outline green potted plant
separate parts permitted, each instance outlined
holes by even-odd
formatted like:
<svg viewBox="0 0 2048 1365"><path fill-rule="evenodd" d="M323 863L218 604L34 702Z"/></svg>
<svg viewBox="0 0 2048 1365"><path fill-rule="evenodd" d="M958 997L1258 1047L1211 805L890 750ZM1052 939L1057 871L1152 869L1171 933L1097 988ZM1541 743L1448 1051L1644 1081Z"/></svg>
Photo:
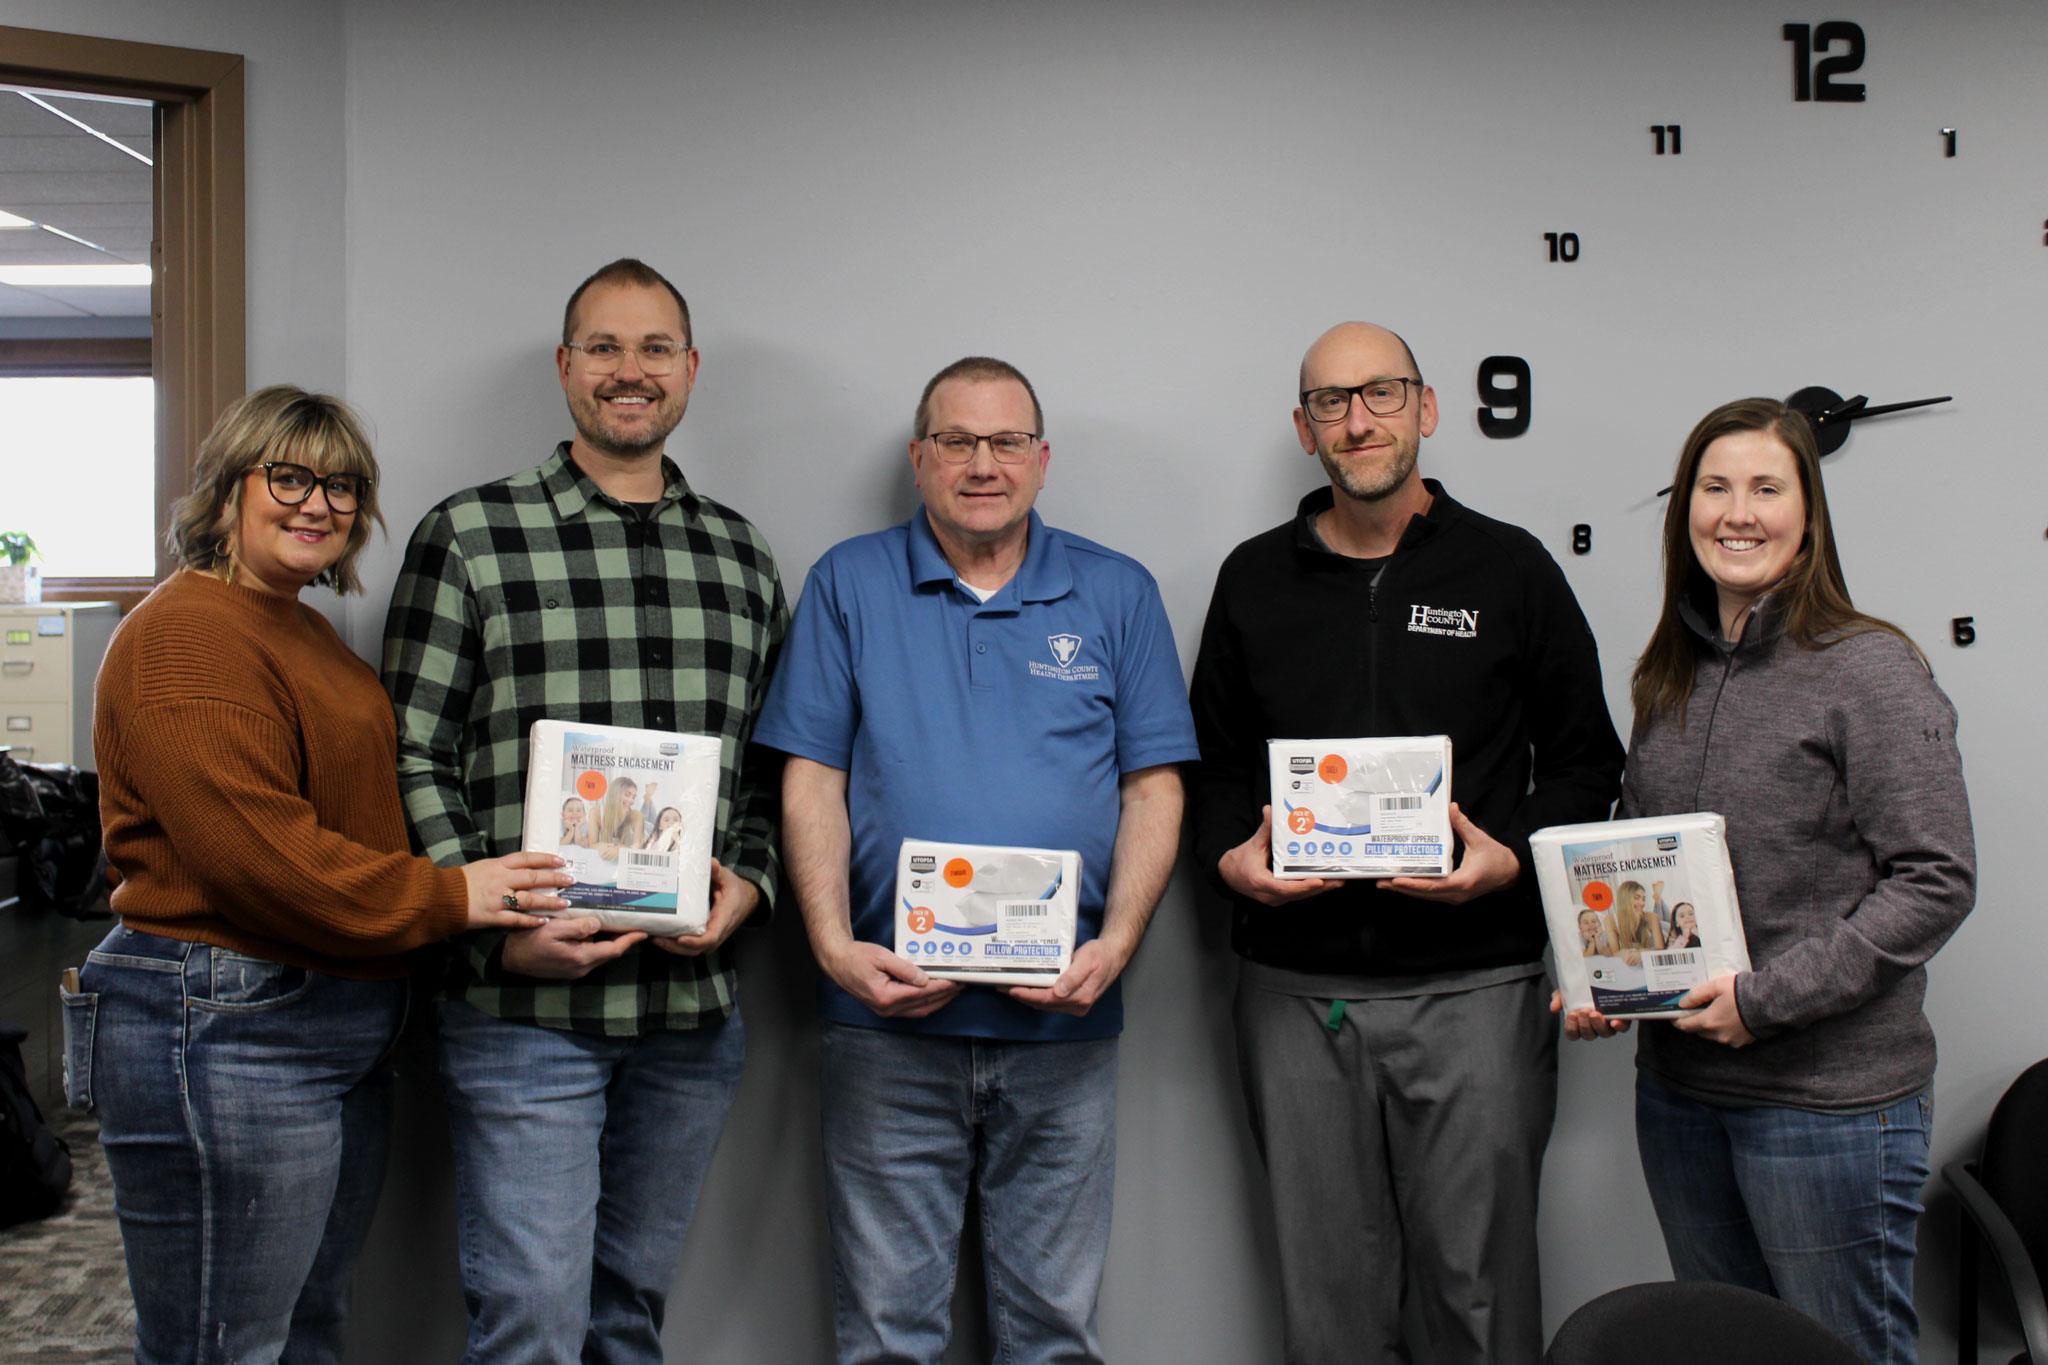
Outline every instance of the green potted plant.
<svg viewBox="0 0 2048 1365"><path fill-rule="evenodd" d="M38 553L33 539L23 531L0 532L0 557L6 561L0 565L0 603L40 603L42 587L39 569L28 561Z"/></svg>

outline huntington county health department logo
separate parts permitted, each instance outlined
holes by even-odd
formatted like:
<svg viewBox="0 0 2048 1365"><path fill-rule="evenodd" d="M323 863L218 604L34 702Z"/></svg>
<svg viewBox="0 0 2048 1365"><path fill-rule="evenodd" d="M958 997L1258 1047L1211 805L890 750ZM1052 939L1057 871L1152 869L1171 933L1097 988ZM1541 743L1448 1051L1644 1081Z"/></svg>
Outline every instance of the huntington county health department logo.
<svg viewBox="0 0 2048 1365"><path fill-rule="evenodd" d="M1409 632L1468 639L1476 638L1479 614L1477 610L1458 608L1441 608L1412 603L1407 628Z"/></svg>
<svg viewBox="0 0 2048 1365"><path fill-rule="evenodd" d="M1033 676L1053 678L1071 682L1095 681L1101 672L1097 665L1076 663L1085 641L1081 636L1069 632L1048 636L1047 642L1056 666L1036 660L1028 661L1028 670Z"/></svg>

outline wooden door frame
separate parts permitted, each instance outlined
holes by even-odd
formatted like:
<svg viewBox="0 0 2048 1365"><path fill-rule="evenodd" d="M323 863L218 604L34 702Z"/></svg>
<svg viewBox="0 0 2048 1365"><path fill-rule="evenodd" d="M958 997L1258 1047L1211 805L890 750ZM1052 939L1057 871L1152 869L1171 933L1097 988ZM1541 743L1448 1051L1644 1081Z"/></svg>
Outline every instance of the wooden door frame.
<svg viewBox="0 0 2048 1365"><path fill-rule="evenodd" d="M246 391L245 197L244 190L244 64L241 55L0 26L0 83L152 100L155 106L151 369L156 383L156 526L168 525L170 507L186 490L199 446L221 409ZM152 579L47 579L45 594L54 600L139 599ZM177 566L160 537L155 549L158 580Z"/></svg>

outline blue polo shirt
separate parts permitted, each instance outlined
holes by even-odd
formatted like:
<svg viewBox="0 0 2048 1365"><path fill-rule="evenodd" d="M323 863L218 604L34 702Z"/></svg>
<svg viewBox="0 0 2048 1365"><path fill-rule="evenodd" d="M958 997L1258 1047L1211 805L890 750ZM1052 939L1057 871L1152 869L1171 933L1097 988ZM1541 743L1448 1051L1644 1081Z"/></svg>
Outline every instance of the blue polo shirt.
<svg viewBox="0 0 2048 1365"><path fill-rule="evenodd" d="M1026 558L1014 578L984 603L960 584L920 509L903 525L840 543L811 569L753 737L757 743L848 772L852 932L860 940L894 948L893 886L903 838L1076 850L1082 857L1077 944L1098 936L1120 808L1119 779L1133 770L1194 760L1198 754L1177 653L1154 579L1133 559L1030 518ZM1028 1040L1100 1038L1122 1031L1121 980L1082 1018L1035 1010L989 987L970 985L955 1002L922 1020L882 1019L821 974L821 1012L829 1021L912 1032Z"/></svg>

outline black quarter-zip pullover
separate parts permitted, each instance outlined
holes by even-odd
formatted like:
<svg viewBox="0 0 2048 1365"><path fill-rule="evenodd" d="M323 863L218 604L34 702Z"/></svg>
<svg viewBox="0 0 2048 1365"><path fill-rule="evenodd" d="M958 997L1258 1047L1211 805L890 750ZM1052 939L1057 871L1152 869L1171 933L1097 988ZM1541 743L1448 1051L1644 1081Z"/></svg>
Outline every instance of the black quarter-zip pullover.
<svg viewBox="0 0 2048 1365"><path fill-rule="evenodd" d="M1202 872L1228 896L1216 868L1222 855L1252 835L1268 798L1268 739L1448 734L1453 742L1452 797L1476 824L1517 853L1525 873L1515 885L1459 906L1437 905L1358 881L1292 906L1273 908L1233 897L1233 948L1252 961L1301 972L1398 977L1529 963L1538 960L1548 939L1528 861L1527 835L1539 827L1605 819L1619 788L1623 751L1606 707L1595 639L1560 569L1533 535L1462 507L1435 480L1424 480L1434 500L1427 514L1412 519L1393 554L1382 560L1350 559L1325 547L1312 523L1335 499L1327 486L1304 497L1294 520L1238 545L1221 567L1201 640L1190 696L1203 757L1188 786L1195 858Z"/></svg>

